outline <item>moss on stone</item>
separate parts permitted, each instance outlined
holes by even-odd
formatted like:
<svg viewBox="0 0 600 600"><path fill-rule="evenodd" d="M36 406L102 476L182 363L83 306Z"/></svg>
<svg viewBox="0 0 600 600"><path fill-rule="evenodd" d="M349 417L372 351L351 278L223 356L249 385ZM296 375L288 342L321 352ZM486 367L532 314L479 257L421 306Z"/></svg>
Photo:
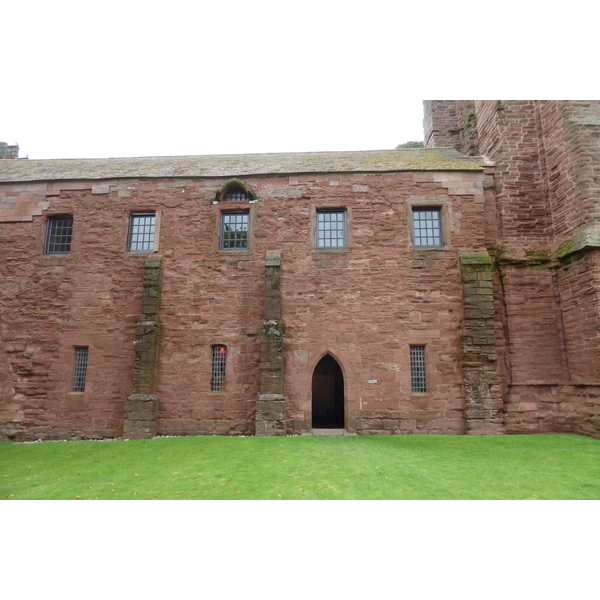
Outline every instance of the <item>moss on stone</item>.
<svg viewBox="0 0 600 600"><path fill-rule="evenodd" d="M492 260L488 253L482 254L461 254L460 256L461 270L463 274L466 273L478 272L478 271L491 269L492 265Z"/></svg>
<svg viewBox="0 0 600 600"><path fill-rule="evenodd" d="M478 253L476 254L461 254L460 257L461 264L486 264L491 265L492 263L491 257L486 253Z"/></svg>
<svg viewBox="0 0 600 600"><path fill-rule="evenodd" d="M274 341L276 338L280 338L283 334L283 324L282 320L278 319L268 319L263 323L261 331L261 340L268 342Z"/></svg>
<svg viewBox="0 0 600 600"><path fill-rule="evenodd" d="M570 238L559 245L555 253L556 257L560 260L572 254L580 251L587 247L600 247L600 232L594 229L590 231L589 230L581 231L575 234Z"/></svg>

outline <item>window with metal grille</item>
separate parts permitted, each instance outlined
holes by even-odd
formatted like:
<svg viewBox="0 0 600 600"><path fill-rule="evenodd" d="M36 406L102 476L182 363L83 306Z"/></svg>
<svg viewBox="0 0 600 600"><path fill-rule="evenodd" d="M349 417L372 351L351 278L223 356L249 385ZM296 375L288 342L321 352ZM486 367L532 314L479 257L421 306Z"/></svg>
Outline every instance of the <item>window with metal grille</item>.
<svg viewBox="0 0 600 600"><path fill-rule="evenodd" d="M441 222L441 209L437 208L413 208L413 224L414 246L425 247L441 247L443 244Z"/></svg>
<svg viewBox="0 0 600 600"><path fill-rule="evenodd" d="M426 379L425 356L425 346L410 346L411 385L413 393L421 393L426 392Z"/></svg>
<svg viewBox="0 0 600 600"><path fill-rule="evenodd" d="M211 391L216 392L224 390L224 386L226 369L227 347L220 344L212 347L212 368Z"/></svg>
<svg viewBox="0 0 600 600"><path fill-rule="evenodd" d="M154 248L154 242L156 215L155 213L140 213L131 215L130 220L128 242L128 252L152 252Z"/></svg>
<svg viewBox="0 0 600 600"><path fill-rule="evenodd" d="M85 383L88 358L88 347L75 347L75 358L74 373L72 387L72 392L83 392L85 389Z"/></svg>
<svg viewBox="0 0 600 600"><path fill-rule="evenodd" d="M319 210L317 213L315 244L316 248L345 248L347 243L346 210Z"/></svg>
<svg viewBox="0 0 600 600"><path fill-rule="evenodd" d="M221 231L220 248L223 250L231 250L248 249L249 214L248 210L243 212L224 212L221 216Z"/></svg>
<svg viewBox="0 0 600 600"><path fill-rule="evenodd" d="M73 216L55 216L48 218L47 223L45 244L44 249L44 254L68 254L70 251L70 246L72 237L73 221Z"/></svg>
<svg viewBox="0 0 600 600"><path fill-rule="evenodd" d="M248 193L242 188L237 186L231 188L224 194L223 199L225 201L248 201L249 199Z"/></svg>

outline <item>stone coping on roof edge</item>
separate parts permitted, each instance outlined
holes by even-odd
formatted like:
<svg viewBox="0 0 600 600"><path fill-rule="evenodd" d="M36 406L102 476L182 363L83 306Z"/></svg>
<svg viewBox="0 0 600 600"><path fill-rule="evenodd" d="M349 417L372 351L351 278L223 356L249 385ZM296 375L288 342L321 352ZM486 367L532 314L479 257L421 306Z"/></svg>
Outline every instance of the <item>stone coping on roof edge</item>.
<svg viewBox="0 0 600 600"><path fill-rule="evenodd" d="M11 182L61 180L84 180L132 178L227 177L261 175L285 175L310 173L424 171L481 171L492 165L481 157L469 157L451 148L425 148L418 149L330 152L253 154L90 159L8 159L0 160L0 182Z"/></svg>

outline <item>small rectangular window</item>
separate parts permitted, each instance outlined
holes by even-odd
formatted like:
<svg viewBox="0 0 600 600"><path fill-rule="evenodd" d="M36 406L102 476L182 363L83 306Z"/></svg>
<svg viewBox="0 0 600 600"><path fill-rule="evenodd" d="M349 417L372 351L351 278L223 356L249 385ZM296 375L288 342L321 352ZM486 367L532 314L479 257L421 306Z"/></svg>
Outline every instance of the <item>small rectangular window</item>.
<svg viewBox="0 0 600 600"><path fill-rule="evenodd" d="M346 210L318 210L317 213L315 247L320 249L339 248L346 248L347 244Z"/></svg>
<svg viewBox="0 0 600 600"><path fill-rule="evenodd" d="M153 252L154 248L154 241L156 217L156 213L140 213L131 215L130 220L128 242L128 252Z"/></svg>
<svg viewBox="0 0 600 600"><path fill-rule="evenodd" d="M441 208L413 208L413 226L414 246L421 247L440 247L443 245L441 221Z"/></svg>
<svg viewBox="0 0 600 600"><path fill-rule="evenodd" d="M70 246L72 238L73 220L73 216L55 216L48 218L47 223L45 244L44 249L44 254L68 254L70 251Z"/></svg>
<svg viewBox="0 0 600 600"><path fill-rule="evenodd" d="M425 346L410 346L411 387L412 386L412 393L422 393L426 392L426 379L425 356Z"/></svg>
<svg viewBox="0 0 600 600"><path fill-rule="evenodd" d="M221 231L220 246L221 250L242 250L248 248L249 211L240 211L238 212L223 212L221 216Z"/></svg>
<svg viewBox="0 0 600 600"><path fill-rule="evenodd" d="M83 392L85 389L85 383L87 367L88 353L88 347L75 347L75 358L74 373L72 387L72 392Z"/></svg>
<svg viewBox="0 0 600 600"><path fill-rule="evenodd" d="M216 392L223 391L225 378L226 368L227 350L226 346L220 345L212 346L212 368L211 391Z"/></svg>

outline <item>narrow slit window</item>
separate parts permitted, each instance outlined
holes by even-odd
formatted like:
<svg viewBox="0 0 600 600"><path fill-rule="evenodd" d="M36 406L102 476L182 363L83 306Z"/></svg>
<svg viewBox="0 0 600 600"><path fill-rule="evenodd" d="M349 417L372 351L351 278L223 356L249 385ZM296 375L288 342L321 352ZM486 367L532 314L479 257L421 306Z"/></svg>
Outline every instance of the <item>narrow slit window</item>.
<svg viewBox="0 0 600 600"><path fill-rule="evenodd" d="M66 254L70 253L70 247L72 238L73 220L73 216L56 216L48 218L47 223L46 236L44 250L44 254Z"/></svg>
<svg viewBox="0 0 600 600"><path fill-rule="evenodd" d="M248 248L249 212L246 211L242 212L224 212L221 216L221 250L243 250Z"/></svg>
<svg viewBox="0 0 600 600"><path fill-rule="evenodd" d="M216 392L223 391L224 389L226 368L227 350L226 346L220 345L212 346L212 368L211 391Z"/></svg>
<svg viewBox="0 0 600 600"><path fill-rule="evenodd" d="M74 373L72 387L72 392L83 392L85 389L85 384L88 359L88 347L75 347L75 358Z"/></svg>
<svg viewBox="0 0 600 600"><path fill-rule="evenodd" d="M440 247L443 245L441 215L441 209L437 208L415 208L413 211L413 226L414 246L419 247Z"/></svg>
<svg viewBox="0 0 600 600"><path fill-rule="evenodd" d="M319 249L325 249L346 248L347 244L346 210L317 210L316 235L315 246Z"/></svg>
<svg viewBox="0 0 600 600"><path fill-rule="evenodd" d="M426 392L426 376L425 353L425 346L410 346L411 387L412 386L412 393L422 393Z"/></svg>
<svg viewBox="0 0 600 600"><path fill-rule="evenodd" d="M128 252L153 252L154 248L154 241L156 217L156 213L144 213L142 214L131 214L130 221L128 243Z"/></svg>

